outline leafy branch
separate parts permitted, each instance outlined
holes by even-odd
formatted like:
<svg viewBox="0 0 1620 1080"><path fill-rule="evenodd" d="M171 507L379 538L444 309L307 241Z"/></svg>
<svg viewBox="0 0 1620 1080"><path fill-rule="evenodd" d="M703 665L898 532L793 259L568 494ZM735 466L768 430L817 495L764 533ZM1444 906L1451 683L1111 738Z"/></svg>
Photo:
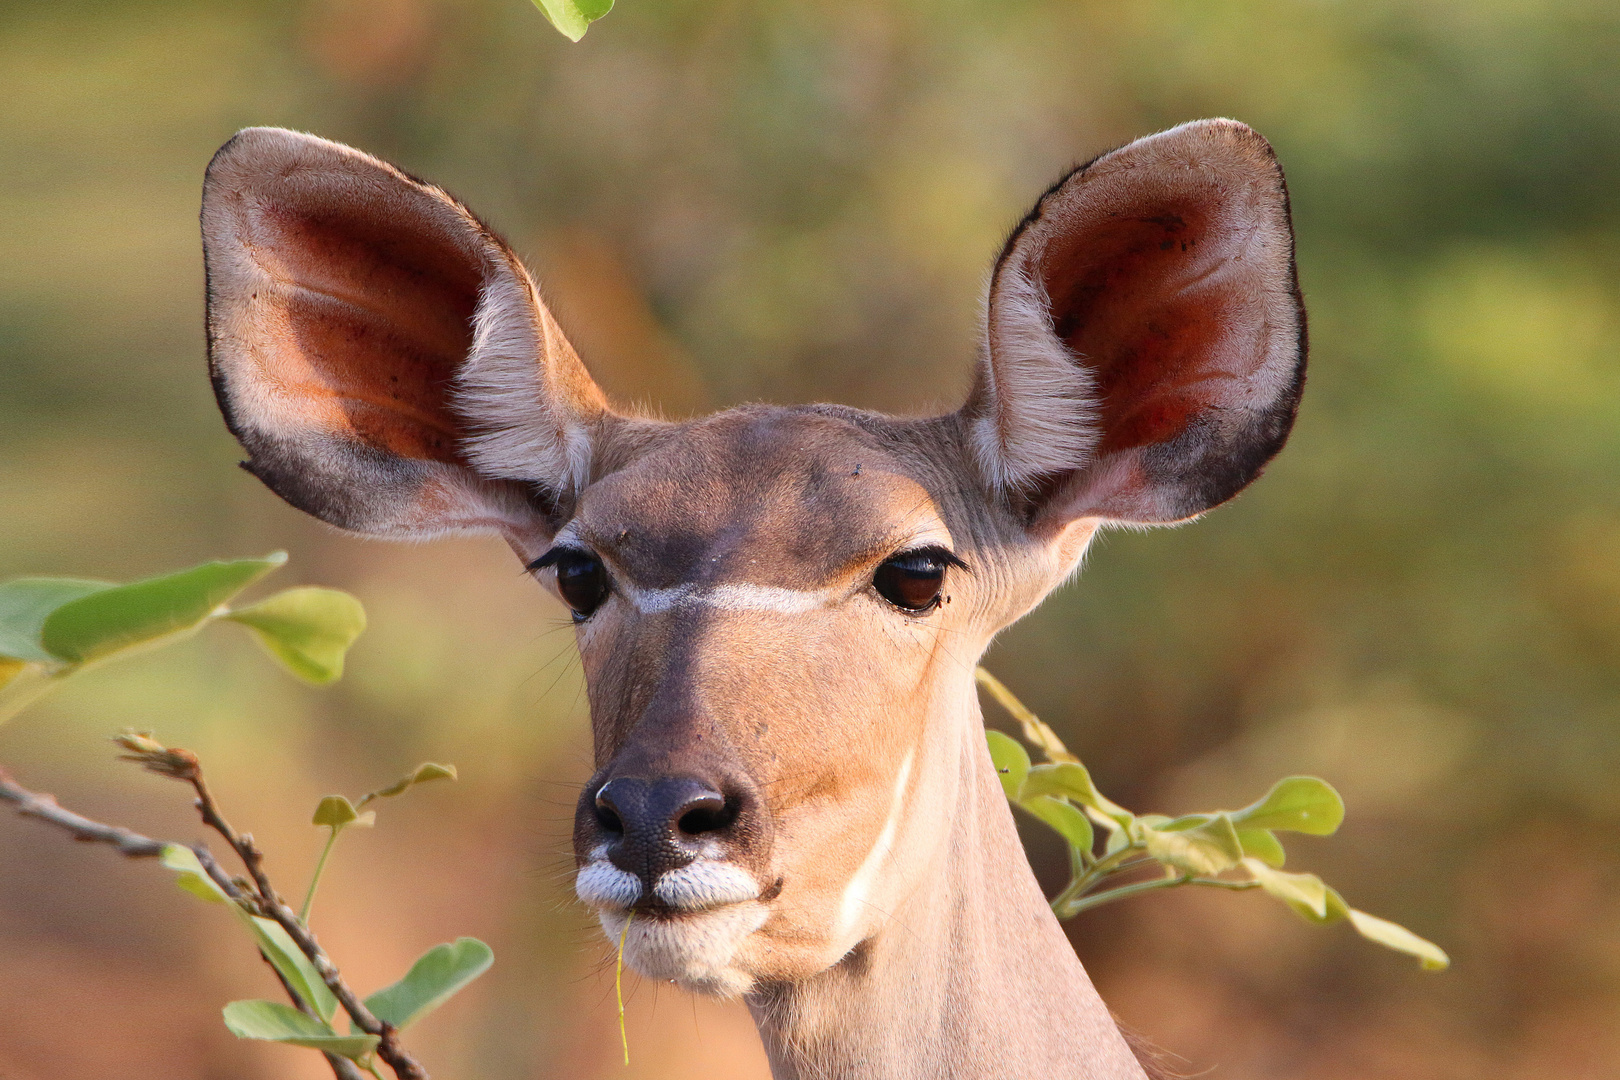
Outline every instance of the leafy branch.
<svg viewBox="0 0 1620 1080"><path fill-rule="evenodd" d="M259 558L207 563L187 570L122 585L81 579L23 578L0 584L0 725L5 723L70 678L112 660L185 639L213 621L229 621L245 626L278 662L304 681L322 685L341 677L346 652L365 627L364 609L353 596L335 589L303 587L290 588L255 603L233 608L229 601L287 561L284 551Z"/></svg>
<svg viewBox="0 0 1620 1080"><path fill-rule="evenodd" d="M1213 811L1172 818L1158 814L1137 815L1101 795L1083 764L1041 720L987 670L978 667L975 680L1019 723L1025 740L1040 750L1044 760L1036 765L1022 743L996 730L986 732L991 754L1008 800L1059 833L1069 848L1071 880L1050 903L1062 920L1100 905L1151 892L1188 885L1239 891L1261 889L1311 923L1324 924L1347 920L1362 937L1417 958L1425 970L1441 970L1450 965L1444 950L1394 923L1349 907L1341 895L1316 875L1282 871L1286 856L1277 832L1295 832L1322 836L1334 834L1344 818L1343 800L1327 782L1311 776L1293 776L1280 780L1259 800L1237 811ZM1143 871L1156 871L1158 876L1143 878Z"/></svg>
<svg viewBox="0 0 1620 1080"><path fill-rule="evenodd" d="M337 837L349 825L374 825L376 812L358 809L434 779L455 779L454 766L426 763L354 803L339 794L322 798L312 822L331 831L310 881L301 913L294 913L270 881L263 853L250 834L239 832L227 821L194 753L159 743L150 733L126 731L115 739L127 759L156 774L189 785L203 823L221 836L247 874L227 875L206 846L156 840L122 827L96 822L61 807L52 796L27 790L0 768L0 798L13 804L19 814L50 824L81 841L107 844L130 858L156 858L177 874L177 884L200 899L227 905L238 916L288 995L291 1005L266 1000L234 1001L224 1008L224 1023L235 1035L311 1048L322 1051L338 1080L362 1080L361 1068L376 1076L379 1059L401 1080L428 1080L427 1071L399 1044L398 1033L480 975L493 961L489 948L472 937L437 946L422 956L401 980L362 999L346 982L309 927L309 910ZM66 579L33 578L0 584L0 723L73 676L120 655L183 639L210 622L222 620L244 624L285 668L307 682L326 683L340 676L347 649L366 625L358 600L334 589L293 588L241 608L229 604L241 591L286 561L279 553L264 558L213 563L127 585ZM346 1035L333 1026L339 1005L350 1019Z"/></svg>

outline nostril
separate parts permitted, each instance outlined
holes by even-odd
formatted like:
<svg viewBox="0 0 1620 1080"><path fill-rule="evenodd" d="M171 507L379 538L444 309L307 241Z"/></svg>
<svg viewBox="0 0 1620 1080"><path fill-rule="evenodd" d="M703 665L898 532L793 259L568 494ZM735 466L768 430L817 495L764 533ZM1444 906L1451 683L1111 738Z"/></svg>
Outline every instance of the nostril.
<svg viewBox="0 0 1620 1080"><path fill-rule="evenodd" d="M703 797L688 805L677 821L677 828L681 833L692 836L723 830L732 824L738 816L738 806L733 800L725 800L716 794Z"/></svg>
<svg viewBox="0 0 1620 1080"><path fill-rule="evenodd" d="M594 815L597 822L605 831L622 835L624 831L623 823L619 816L612 807L598 799L594 807Z"/></svg>
<svg viewBox="0 0 1620 1080"><path fill-rule="evenodd" d="M595 820L607 832L623 835L625 831L625 822L619 806L615 802L615 794L630 799L631 809L635 804L634 791L626 789L631 786L622 780L615 780L602 785L593 801Z"/></svg>
<svg viewBox="0 0 1620 1080"><path fill-rule="evenodd" d="M731 829L745 815L745 796L736 793L730 798L703 781L684 777L672 777L649 781L636 777L615 777L599 787L591 803L595 825L626 859L633 861L636 851L660 849L664 845L681 845Z"/></svg>

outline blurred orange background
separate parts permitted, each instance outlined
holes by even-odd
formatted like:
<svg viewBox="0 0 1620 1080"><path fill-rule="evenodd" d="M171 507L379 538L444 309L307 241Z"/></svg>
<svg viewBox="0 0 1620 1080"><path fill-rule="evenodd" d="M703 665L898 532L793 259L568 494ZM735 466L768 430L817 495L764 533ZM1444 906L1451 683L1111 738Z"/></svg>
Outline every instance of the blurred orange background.
<svg viewBox="0 0 1620 1080"><path fill-rule="evenodd" d="M372 617L343 682L323 691L295 685L230 628L97 672L0 731L0 763L85 813L165 837L202 837L182 789L114 762L108 733L132 726L200 752L232 819L261 839L283 891L300 893L323 837L306 821L321 794L370 790L423 759L456 762L462 777L382 806L377 830L345 834L315 910L314 928L363 991L392 980L428 945L472 933L496 948L493 971L411 1033L409 1043L441 1078L764 1077L764 1059L745 1011L631 978L629 1068L620 1062L609 948L571 895L568 831L577 786L589 770L586 714L568 619L493 541L401 546L347 538L302 519L241 471L204 377L198 195L208 157L239 126L281 124L355 144L456 191L527 254L581 352L610 392L680 413L747 400L827 399L904 412L952 406L965 391L985 273L1007 228L1068 163L1195 116L1235 115L1271 137L1290 178L1313 344L1311 380L1293 442L1253 490L1192 528L1105 537L1083 577L1002 638L987 662L1087 759L1105 792L1139 812L1243 805L1281 774L1315 772L1341 787L1350 815L1338 837L1290 843L1291 867L1320 872L1355 905L1401 921L1451 951L1454 969L1437 977L1338 928L1312 929L1258 895L1161 894L1080 916L1070 936L1122 1019L1216 1078L1572 1080L1620 1077L1620 229L1620 7L1595 0L888 0L627 0L572 46L524 0L13 0L0 7L0 578L43 572L124 580L219 556L293 553L274 584L336 584L360 595ZM228 915L176 892L165 873L0 814L0 1078L31 1080L321 1077L312 1052L235 1041L219 1022L223 1002L277 991ZM1064 873L1056 840L1031 831L1030 850L1048 885Z"/></svg>

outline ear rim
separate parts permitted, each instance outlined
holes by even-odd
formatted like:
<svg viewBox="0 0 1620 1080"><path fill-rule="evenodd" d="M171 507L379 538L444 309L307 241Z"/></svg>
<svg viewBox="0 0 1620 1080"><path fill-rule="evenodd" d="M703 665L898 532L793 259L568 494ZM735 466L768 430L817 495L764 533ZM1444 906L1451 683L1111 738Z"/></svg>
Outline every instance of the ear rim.
<svg viewBox="0 0 1620 1080"><path fill-rule="evenodd" d="M241 465L292 506L349 532L396 538L420 538L457 533L531 534L552 529L551 509L537 493L555 497L589 471L590 434L607 412L607 403L540 300L532 280L508 245L466 206L442 189L363 151L308 133L273 127L249 127L238 132L214 153L205 173L200 218L203 236L208 368L215 397L228 429L250 456ZM236 329L253 316L254 281L274 281L243 244L246 203L297 172L330 171L333 185L391 183L426 212L438 238L469 258L482 279L472 329L474 345L457 370L447 407L467 424L456 440L465 464L404 456L314 427L289 433L258 422L243 404L259 391L250 371L253 344ZM570 468L549 473L550 459L538 454L517 477L508 458L503 469L486 469L474 444L498 434L509 418L461 383L478 357L478 331L491 296L498 294L529 303L527 313L505 305L504 322L530 326L527 340L548 350L528 352L531 426L536 404L546 412L550 427L568 433ZM563 367L581 410L568 416L543 394L544 377ZM486 357L484 367L513 366L519 358L511 354ZM314 483L308 473L321 469L336 482Z"/></svg>
<svg viewBox="0 0 1620 1080"><path fill-rule="evenodd" d="M972 456L990 492L1022 507L1030 522L1046 531L1087 517L1107 526L1142 527L1189 522L1235 497L1258 477L1286 443L1298 414L1308 367L1308 321L1298 278L1291 200L1283 170L1269 141L1244 123L1226 117L1190 121L1118 146L1074 167L1050 185L1009 234L995 262L987 291L981 348L971 392L961 412L969 427ZM1069 347L1051 329L1048 298L1038 277L1030 272L1052 238L1033 235L1060 199L1071 196L1095 169L1125 164L1128 156L1191 137L1214 149L1223 140L1264 167L1252 175L1269 183L1279 235L1285 240L1281 289L1271 289L1292 326L1278 329L1289 364L1284 382L1256 416L1264 429L1224 471L1207 479L1183 505L1168 513L1129 513L1109 504L1108 495L1143 455L1173 456L1183 436L1162 443L1099 456L1095 379ZM1014 383L1025 399L1044 399L1055 406L1032 417L1003 407L1003 389Z"/></svg>

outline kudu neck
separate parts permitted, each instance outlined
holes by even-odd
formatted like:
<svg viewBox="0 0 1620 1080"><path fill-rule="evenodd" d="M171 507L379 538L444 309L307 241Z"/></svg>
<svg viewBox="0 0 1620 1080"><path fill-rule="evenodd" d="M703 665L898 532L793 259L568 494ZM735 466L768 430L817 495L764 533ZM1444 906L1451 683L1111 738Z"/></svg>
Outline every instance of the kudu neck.
<svg viewBox="0 0 1620 1080"><path fill-rule="evenodd" d="M880 930L832 968L807 981L762 989L748 999L777 1080L821 1080L828 1077L897 1080L1039 1077L1045 1080L1143 1080L1144 1074L1055 919L1030 868L982 738L982 722L975 707L960 749L961 788L938 871L894 911Z"/></svg>

